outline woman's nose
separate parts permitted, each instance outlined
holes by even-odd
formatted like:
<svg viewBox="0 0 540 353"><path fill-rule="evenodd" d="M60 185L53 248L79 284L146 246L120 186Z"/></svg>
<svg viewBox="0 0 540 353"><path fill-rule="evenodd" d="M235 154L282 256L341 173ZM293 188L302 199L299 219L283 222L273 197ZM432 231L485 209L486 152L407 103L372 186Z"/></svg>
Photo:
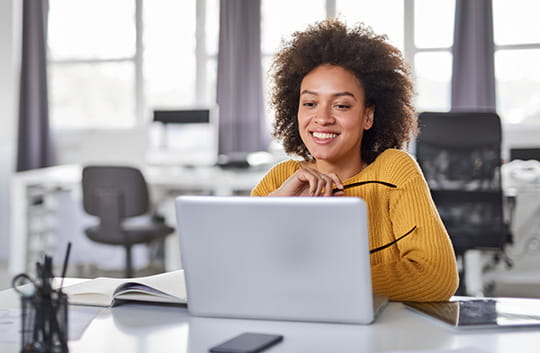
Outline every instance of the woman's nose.
<svg viewBox="0 0 540 353"><path fill-rule="evenodd" d="M319 109L316 113L315 119L313 120L319 124L324 125L331 124L335 121L331 111L328 109Z"/></svg>

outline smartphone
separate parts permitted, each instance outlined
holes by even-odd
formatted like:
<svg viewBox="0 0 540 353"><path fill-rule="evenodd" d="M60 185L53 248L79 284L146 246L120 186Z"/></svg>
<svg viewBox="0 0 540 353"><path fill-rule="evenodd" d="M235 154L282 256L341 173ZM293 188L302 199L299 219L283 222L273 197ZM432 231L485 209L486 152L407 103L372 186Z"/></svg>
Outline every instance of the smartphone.
<svg viewBox="0 0 540 353"><path fill-rule="evenodd" d="M247 333L243 333L228 340L216 346L212 347L209 351L213 353L252 353L259 352L283 340L283 336L281 335L254 333L249 332Z"/></svg>

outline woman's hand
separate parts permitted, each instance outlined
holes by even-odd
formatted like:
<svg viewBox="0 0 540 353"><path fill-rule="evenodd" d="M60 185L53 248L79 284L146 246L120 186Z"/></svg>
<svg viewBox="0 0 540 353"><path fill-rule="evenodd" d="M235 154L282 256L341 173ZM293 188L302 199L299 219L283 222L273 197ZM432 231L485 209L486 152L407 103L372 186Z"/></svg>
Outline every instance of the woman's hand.
<svg viewBox="0 0 540 353"><path fill-rule="evenodd" d="M277 189L268 196L339 196L344 194L342 182L335 173L323 174L314 169L305 167L300 169L291 176ZM340 191L333 193L333 185L335 185Z"/></svg>

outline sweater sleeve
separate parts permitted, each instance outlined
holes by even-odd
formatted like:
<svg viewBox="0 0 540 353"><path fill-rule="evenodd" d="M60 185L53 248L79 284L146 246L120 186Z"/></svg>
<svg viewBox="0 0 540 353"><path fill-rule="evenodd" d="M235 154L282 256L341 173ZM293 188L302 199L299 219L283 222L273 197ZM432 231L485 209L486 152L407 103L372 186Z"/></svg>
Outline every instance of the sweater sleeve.
<svg viewBox="0 0 540 353"><path fill-rule="evenodd" d="M255 187L251 192L251 196L267 196L281 186L283 182L299 168L298 163L293 160L289 160L280 163L271 168L271 169L261 180Z"/></svg>
<svg viewBox="0 0 540 353"><path fill-rule="evenodd" d="M266 174L252 190L251 192L251 196L268 196L275 188L273 187L272 178L273 180L272 174L272 170Z"/></svg>
<svg viewBox="0 0 540 353"><path fill-rule="evenodd" d="M448 235L436 208L432 200L428 186L416 162L408 156L402 163L393 164L401 184L396 190L392 191L389 202L389 213L392 224L392 228L396 238L414 228L411 233L396 243L398 256L381 262L372 266L372 277L374 292L388 295L391 300L428 301L442 301L447 300L455 293L458 283L457 267L453 248Z"/></svg>

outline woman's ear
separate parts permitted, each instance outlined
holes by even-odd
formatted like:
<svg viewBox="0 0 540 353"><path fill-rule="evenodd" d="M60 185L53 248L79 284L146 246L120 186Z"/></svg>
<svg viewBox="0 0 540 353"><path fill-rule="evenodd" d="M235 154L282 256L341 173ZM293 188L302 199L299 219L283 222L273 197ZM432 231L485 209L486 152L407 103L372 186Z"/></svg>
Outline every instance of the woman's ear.
<svg viewBox="0 0 540 353"><path fill-rule="evenodd" d="M364 130L368 130L373 126L374 120L375 105L370 105L372 106L366 107L365 112L364 126Z"/></svg>

